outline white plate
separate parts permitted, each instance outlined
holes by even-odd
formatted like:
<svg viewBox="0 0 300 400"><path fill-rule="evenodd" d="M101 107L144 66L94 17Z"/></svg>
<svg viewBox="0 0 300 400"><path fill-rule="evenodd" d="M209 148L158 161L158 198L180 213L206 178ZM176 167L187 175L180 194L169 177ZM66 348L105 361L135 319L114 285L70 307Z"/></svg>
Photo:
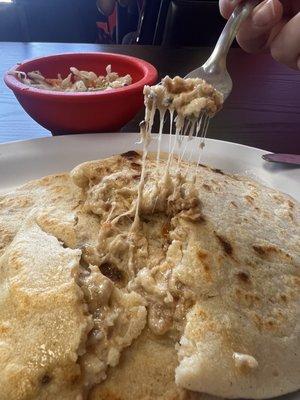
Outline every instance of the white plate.
<svg viewBox="0 0 300 400"><path fill-rule="evenodd" d="M141 145L137 144L138 133L109 133L105 134L73 135L38 139L0 144L0 192L6 192L29 180L41 177L50 174L64 171L68 171L81 162L105 157L130 150L141 150ZM207 139L205 148L202 154L201 162L221 169L226 172L236 173L248 176L261 182L270 187L278 189L292 196L299 201L300 197L300 169L296 168L266 163L261 157L266 151L233 143L216 140ZM277 398L277 400L300 400L300 393L296 392ZM197 161L199 152L196 140L190 143L192 151L192 159ZM166 134L162 141L162 151L168 151L168 142L169 138ZM149 150L155 150L157 143L153 143Z"/></svg>
<svg viewBox="0 0 300 400"><path fill-rule="evenodd" d="M78 164L84 161L101 158L133 149L141 149L141 145L136 144L138 133L109 133L105 134L73 135L38 139L0 144L0 192L5 192L29 180L41 177L50 174L69 170ZM233 143L216 140L207 139L205 148L202 155L201 162L221 169L225 171L249 176L261 182L270 187L276 188L300 201L300 172L299 168L264 162L261 157L266 151ZM192 159L197 160L199 152L195 139L189 143L192 153ZM162 142L162 151L168 151L168 135L164 135ZM156 143L152 143L152 150L155 150Z"/></svg>

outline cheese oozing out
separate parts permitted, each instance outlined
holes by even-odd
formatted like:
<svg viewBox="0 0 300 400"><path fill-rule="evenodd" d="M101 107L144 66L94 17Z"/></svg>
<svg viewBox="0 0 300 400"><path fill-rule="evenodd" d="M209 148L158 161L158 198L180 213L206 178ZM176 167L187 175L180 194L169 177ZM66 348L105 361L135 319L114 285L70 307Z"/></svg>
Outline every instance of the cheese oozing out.
<svg viewBox="0 0 300 400"><path fill-rule="evenodd" d="M199 148L199 153L197 165L200 163L201 154L205 144L205 139L209 124L209 120L222 108L223 100L223 95L210 84L199 78L191 78L185 79L177 76L172 79L167 76L158 84L153 86L144 86L145 119L140 123L140 142L143 146L142 169L141 178L139 183L134 222L132 226L132 231L137 230L139 223L139 211L141 204L145 183L146 169L146 163L149 146L153 139L157 137L156 162L158 172L160 160L162 135L165 117L169 116L169 143L167 167L163 176L157 184L158 187L166 187L170 182L169 170L174 157L176 146L178 146L177 169L177 173L180 173L180 168L181 162L185 157L190 163L192 155L191 149L188 154L188 146L192 139L196 137L200 137ZM158 135L153 134L152 131L155 116L158 111L159 117L159 130ZM190 171L186 170L184 175L187 176ZM193 179L195 179L196 170L193 175Z"/></svg>

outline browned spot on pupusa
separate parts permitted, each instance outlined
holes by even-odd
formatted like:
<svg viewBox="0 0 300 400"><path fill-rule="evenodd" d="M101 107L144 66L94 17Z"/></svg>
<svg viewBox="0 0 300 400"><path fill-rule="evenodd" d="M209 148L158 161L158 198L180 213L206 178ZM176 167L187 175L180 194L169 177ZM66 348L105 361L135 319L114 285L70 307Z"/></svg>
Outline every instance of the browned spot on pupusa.
<svg viewBox="0 0 300 400"><path fill-rule="evenodd" d="M210 192L212 191L210 190L212 190L210 186L206 184L203 184L202 187L206 190Z"/></svg>
<svg viewBox="0 0 300 400"><path fill-rule="evenodd" d="M208 168L208 166L200 163L198 165L204 168Z"/></svg>
<svg viewBox="0 0 300 400"><path fill-rule="evenodd" d="M237 204L233 201L230 202L230 203L233 207L238 208Z"/></svg>
<svg viewBox="0 0 300 400"><path fill-rule="evenodd" d="M215 235L219 241L222 246L224 251L226 254L231 256L233 252L233 250L232 246L229 242L228 240L221 236L216 233L215 234Z"/></svg>
<svg viewBox="0 0 300 400"><path fill-rule="evenodd" d="M263 328L267 331L275 331L279 329L283 321L275 320L275 319L271 317L263 321Z"/></svg>
<svg viewBox="0 0 300 400"><path fill-rule="evenodd" d="M198 250L197 253L198 258L202 261L203 260L207 258L208 254L205 250Z"/></svg>
<svg viewBox="0 0 300 400"><path fill-rule="evenodd" d="M0 228L1 241L0 244L0 250L6 247L13 239L14 238L14 234L12 233L2 233Z"/></svg>
<svg viewBox="0 0 300 400"><path fill-rule="evenodd" d="M280 204L284 203L284 199L285 200L282 196L275 194L274 196L273 194L273 199L279 204Z"/></svg>
<svg viewBox="0 0 300 400"><path fill-rule="evenodd" d="M50 383L51 379L51 376L49 374L45 374L41 377L40 381L42 385L46 385Z"/></svg>
<svg viewBox="0 0 300 400"><path fill-rule="evenodd" d="M217 168L212 168L211 170L216 173L223 175L225 175L225 173L221 170Z"/></svg>
<svg viewBox="0 0 300 400"><path fill-rule="evenodd" d="M140 170L141 168L141 164L135 162L131 162L131 164L130 164L132 168L136 170Z"/></svg>
<svg viewBox="0 0 300 400"><path fill-rule="evenodd" d="M252 196L248 195L247 195L244 197L247 202L251 204L253 204L254 200L254 198Z"/></svg>
<svg viewBox="0 0 300 400"><path fill-rule="evenodd" d="M251 318L254 323L259 331L261 331L263 327L263 321L261 317L258 313L254 312L251 316Z"/></svg>
<svg viewBox="0 0 300 400"><path fill-rule="evenodd" d="M199 308L195 310L196 315L202 319L208 319L208 316L206 312L202 309Z"/></svg>
<svg viewBox="0 0 300 400"><path fill-rule="evenodd" d="M207 261L208 255L209 255L207 251L203 249L198 249L196 255L197 253L197 256L200 261L202 268L203 266L204 271L207 275L208 278L211 279L210 271L210 267Z"/></svg>
<svg viewBox="0 0 300 400"><path fill-rule="evenodd" d="M108 212L111 208L112 205L108 202L104 203L104 207L103 205L104 211Z"/></svg>
<svg viewBox="0 0 300 400"><path fill-rule="evenodd" d="M116 267L116 266L111 263L107 262L103 262L99 267L101 273L114 282L119 282L123 280L124 276L123 277L123 272Z"/></svg>
<svg viewBox="0 0 300 400"><path fill-rule="evenodd" d="M4 334L9 332L10 330L10 326L3 322L3 323L0 324L0 334Z"/></svg>
<svg viewBox="0 0 300 400"><path fill-rule="evenodd" d="M295 204L290 200L287 200L288 206L291 208L289 209L293 209Z"/></svg>
<svg viewBox="0 0 300 400"><path fill-rule="evenodd" d="M205 279L209 282L213 281L212 280L212 277L210 268L209 264L206 264L208 263L202 261L203 271L204 269Z"/></svg>
<svg viewBox="0 0 300 400"><path fill-rule="evenodd" d="M255 252L261 257L263 258L268 257L274 255L280 256L285 258L291 260L292 258L289 254L285 252L276 246L271 244L272 245L253 245L252 247Z"/></svg>
<svg viewBox="0 0 300 400"><path fill-rule="evenodd" d="M127 151L129 152L122 153L121 156L125 158L130 160L140 158L140 154L134 151Z"/></svg>
<svg viewBox="0 0 300 400"><path fill-rule="evenodd" d="M281 294L280 296L281 300L285 303L287 302L287 296L285 294Z"/></svg>
<svg viewBox="0 0 300 400"><path fill-rule="evenodd" d="M100 181L100 180L99 176L93 175L92 175L89 180L90 180L90 182L94 185L98 184Z"/></svg>
<svg viewBox="0 0 300 400"><path fill-rule="evenodd" d="M131 177L135 180L139 180L141 178L141 174L136 174Z"/></svg>
<svg viewBox="0 0 300 400"><path fill-rule="evenodd" d="M250 282L250 276L248 272L243 271L239 271L236 275L237 275L238 280L244 283L245 283L249 284Z"/></svg>
<svg viewBox="0 0 300 400"><path fill-rule="evenodd" d="M210 268L208 264L204 263L203 262L203 267L206 272L209 272L210 270Z"/></svg>
<svg viewBox="0 0 300 400"><path fill-rule="evenodd" d="M254 250L258 255L262 257L265 256L266 256L267 251L265 247L267 246L256 245L254 245L252 246Z"/></svg>

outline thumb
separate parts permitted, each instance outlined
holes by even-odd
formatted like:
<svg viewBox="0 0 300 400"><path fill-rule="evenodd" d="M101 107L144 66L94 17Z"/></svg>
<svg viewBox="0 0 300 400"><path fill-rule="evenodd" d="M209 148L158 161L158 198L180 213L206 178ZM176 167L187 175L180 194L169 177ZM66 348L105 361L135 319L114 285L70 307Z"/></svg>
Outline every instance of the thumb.
<svg viewBox="0 0 300 400"><path fill-rule="evenodd" d="M221 14L224 18L228 19L236 6L241 2L243 1L241 0L219 0L219 6Z"/></svg>
<svg viewBox="0 0 300 400"><path fill-rule="evenodd" d="M237 36L237 41L244 50L248 52L257 52L263 50L267 46L269 38L272 33L281 20L283 13L283 8L281 2L278 0L265 0L254 8L251 15L242 23Z"/></svg>

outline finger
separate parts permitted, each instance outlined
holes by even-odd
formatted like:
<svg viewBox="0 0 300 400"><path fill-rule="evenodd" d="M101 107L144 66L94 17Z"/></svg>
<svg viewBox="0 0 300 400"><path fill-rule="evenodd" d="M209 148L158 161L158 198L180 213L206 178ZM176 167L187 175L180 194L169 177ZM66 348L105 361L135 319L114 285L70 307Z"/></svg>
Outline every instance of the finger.
<svg viewBox="0 0 300 400"><path fill-rule="evenodd" d="M220 0L219 2L219 6L221 14L224 18L228 19L234 9L242 0Z"/></svg>
<svg viewBox="0 0 300 400"><path fill-rule="evenodd" d="M287 65L292 68L300 70L300 12L299 12L287 23L286 23L278 34L273 40L271 44L271 53L274 58L278 61Z"/></svg>
<svg viewBox="0 0 300 400"><path fill-rule="evenodd" d="M264 50L267 46L270 35L271 35L275 29L276 33L282 17L283 10L281 2L278 0L265 0L254 8L250 17L243 22L239 30L237 37L237 41L244 50L248 52L256 52Z"/></svg>

